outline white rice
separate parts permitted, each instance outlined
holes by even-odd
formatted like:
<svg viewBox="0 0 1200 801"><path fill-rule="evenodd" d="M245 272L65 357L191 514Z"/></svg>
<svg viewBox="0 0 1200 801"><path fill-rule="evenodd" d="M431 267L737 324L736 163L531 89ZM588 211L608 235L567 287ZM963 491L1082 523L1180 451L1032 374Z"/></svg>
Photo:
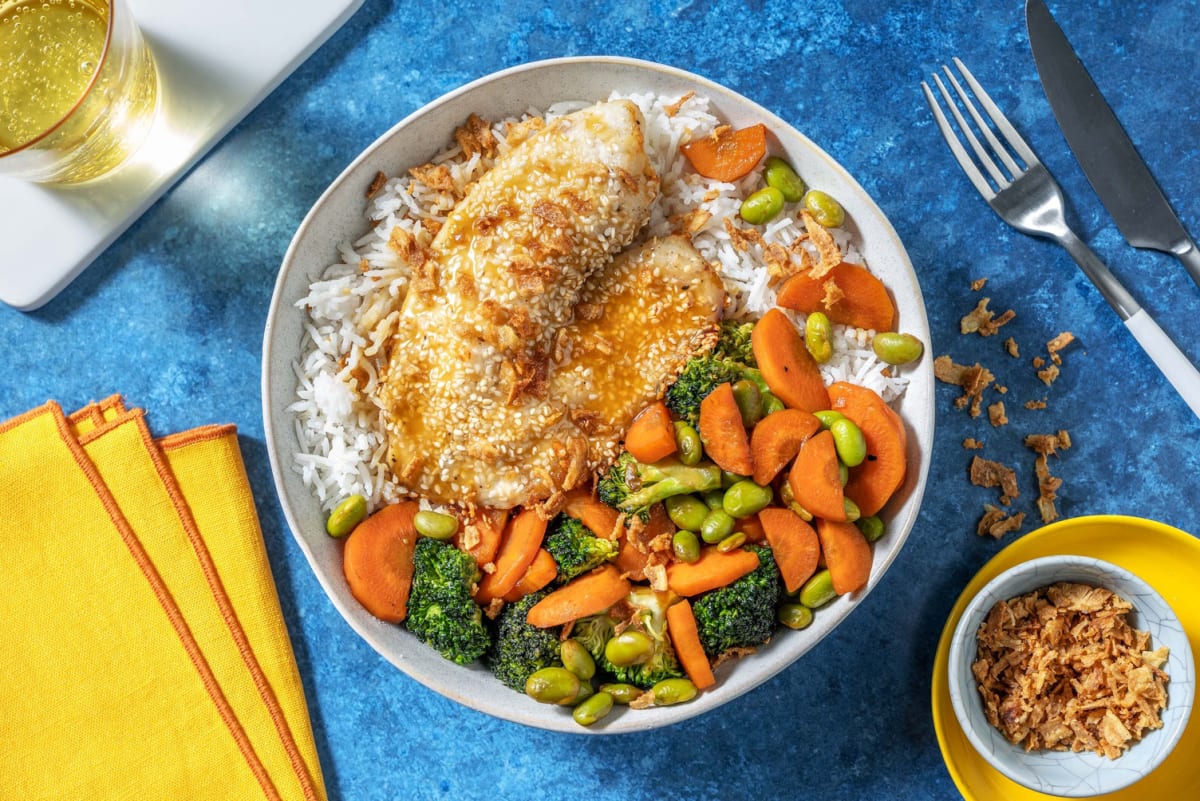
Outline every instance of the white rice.
<svg viewBox="0 0 1200 801"><path fill-rule="evenodd" d="M300 449L293 466L326 510L355 492L366 496L371 509L400 499L398 488L387 479L385 438L378 409L368 400L382 362L382 347L391 333L409 278L408 267L387 244L396 225L412 233L419 219L443 221L455 202L449 195L436 192L407 176L407 165L396 165L403 175L389 179L367 204L366 217L374 226L360 240L340 245L341 262L330 265L297 304L309 317L299 359L293 366L298 380L297 399L292 406ZM761 167L733 184L706 179L690 170L679 146L711 133L721 122L709 112L707 99L695 95L671 115L666 109L678 99L647 94L629 96L645 116L645 148L661 179L661 195L653 207L646 236L663 236L675 231L670 219L700 208L713 215L691 239L699 251L720 272L731 300L727 317L753 319L775 306L775 295L763 257L763 246L752 244L744 252L733 245L722 221L737 217L742 199L761 185ZM889 402L902 394L908 381L900 376L886 376L870 345L874 332L834 325L834 357L820 368L826 382L847 381L872 388ZM491 168L491 161L477 155L465 160L457 144L438 154L432 162L446 165L459 190ZM776 243L787 247L806 234L802 222L783 214L765 226L757 226L765 245ZM847 233L839 228L831 230L847 262L863 263ZM583 108L587 102L564 102L550 107L543 114L549 118ZM506 152L505 127L516 118L493 124L500 152ZM803 326L804 314L788 312L797 324ZM520 119L544 116L531 108ZM428 243L428 233L418 232L418 240ZM804 164L794 165L803 176Z"/></svg>

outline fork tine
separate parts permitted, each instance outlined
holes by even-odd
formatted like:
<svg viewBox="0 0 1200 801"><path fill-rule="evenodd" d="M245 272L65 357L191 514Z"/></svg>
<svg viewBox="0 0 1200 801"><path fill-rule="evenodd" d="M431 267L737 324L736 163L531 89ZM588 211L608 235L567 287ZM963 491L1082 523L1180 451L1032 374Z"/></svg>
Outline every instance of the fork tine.
<svg viewBox="0 0 1200 801"><path fill-rule="evenodd" d="M1017 176L1023 171L1000 142L982 117L967 93L948 67L943 66L943 70L953 86L962 103L990 145L993 151L1003 162L1013 176Z"/></svg>
<svg viewBox="0 0 1200 801"><path fill-rule="evenodd" d="M927 83L922 81L921 86L927 102L935 119L939 129L957 161L979 193L985 198L989 200L995 196L996 192L962 145L957 135L954 131Z"/></svg>
<svg viewBox="0 0 1200 801"><path fill-rule="evenodd" d="M997 128L1005 137L1008 142L1027 165L1033 166L1041 163L1035 154L967 68L958 57L954 57L953 61L982 105Z"/></svg>
<svg viewBox="0 0 1200 801"><path fill-rule="evenodd" d="M978 160L986 169L1001 190L1009 187L1010 181L1002 172L974 134L972 127L968 124L940 77L935 74L933 79L962 132L970 144ZM963 104L971 109L971 102L954 80L947 69L943 67L956 89ZM1007 158L1007 154L993 136L988 140ZM985 135L990 135L989 129L981 123L981 127ZM1020 174L1014 164L1013 175ZM972 116L979 121L977 112Z"/></svg>

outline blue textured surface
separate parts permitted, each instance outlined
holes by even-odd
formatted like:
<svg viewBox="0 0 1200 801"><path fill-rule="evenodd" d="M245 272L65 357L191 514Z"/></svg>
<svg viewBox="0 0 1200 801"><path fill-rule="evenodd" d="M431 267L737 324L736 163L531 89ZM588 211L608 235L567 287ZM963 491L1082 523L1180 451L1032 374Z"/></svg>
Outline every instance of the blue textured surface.
<svg viewBox="0 0 1200 801"><path fill-rule="evenodd" d="M208 422L236 422L308 697L332 799L535 798L558 790L593 799L788 797L925 799L955 796L934 737L928 702L934 647L948 611L970 576L1003 545L972 533L982 505L996 493L968 485L966 435L986 441L984 455L1018 467L1022 494L1013 506L1036 518L1032 456L1020 442L1025 433L1069 429L1075 445L1050 466L1064 481L1058 507L1064 516L1111 512L1149 516L1200 533L1198 423L1062 250L1011 231L976 197L932 126L917 83L951 55L962 56L1063 184L1083 235L1194 359L1200 360L1200 292L1172 258L1127 247L1065 147L1041 90L1028 49L1021 3L880 2L871 0L800 4L724 0L664 3L628 0L615 9L519 0L505 4L454 2L435 18L426 4L369 0L356 15L58 298L29 315L0 307L0 419L54 398L69 409L117 391L149 410L152 429L164 433ZM347 627L317 586L278 509L262 439L259 356L265 315L278 265L294 230L320 192L356 154L399 119L446 91L494 70L536 58L611 53L660 61L716 79L783 116L839 160L875 198L904 240L925 291L933 334L932 352L990 366L1006 386L1010 425L997 429L952 407L956 389L939 384L936 451L922 514L904 550L878 588L836 632L799 663L721 710L656 733L602 739L551 734L485 718L426 690L383 661ZM1200 235L1198 123L1200 58L1189 35L1197 3L1063 0L1051 6L1190 230ZM997 338L962 337L957 322L983 296L1018 315ZM1039 382L1029 361L1062 329L1076 333L1060 379L1049 389ZM1000 340L1011 335L1022 345L1021 359L1004 356ZM1023 401L1044 397L1049 409L1026 411Z"/></svg>

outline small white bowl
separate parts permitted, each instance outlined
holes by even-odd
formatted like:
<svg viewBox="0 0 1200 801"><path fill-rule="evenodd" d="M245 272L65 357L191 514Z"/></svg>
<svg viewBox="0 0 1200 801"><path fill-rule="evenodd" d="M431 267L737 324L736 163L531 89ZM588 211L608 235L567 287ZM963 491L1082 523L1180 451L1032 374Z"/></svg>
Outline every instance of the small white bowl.
<svg viewBox="0 0 1200 801"><path fill-rule="evenodd" d="M950 646L948 666L949 689L954 712L970 743L989 764L1013 781L1038 792L1064 797L1089 797L1113 792L1128 786L1152 772L1169 755L1185 729L1193 703L1195 680L1193 657L1186 633L1169 605L1152 587L1129 571L1105 561L1083 556L1055 555L1024 562L1004 572L985 585L968 604L959 621ZM1023 746L1013 744L988 722L971 668L976 657L977 631L995 604L1064 580L1107 588L1134 605L1128 620L1136 629L1150 632L1152 648L1169 647L1167 704L1162 714L1163 727L1148 733L1115 761L1091 752L1047 751L1026 752Z"/></svg>

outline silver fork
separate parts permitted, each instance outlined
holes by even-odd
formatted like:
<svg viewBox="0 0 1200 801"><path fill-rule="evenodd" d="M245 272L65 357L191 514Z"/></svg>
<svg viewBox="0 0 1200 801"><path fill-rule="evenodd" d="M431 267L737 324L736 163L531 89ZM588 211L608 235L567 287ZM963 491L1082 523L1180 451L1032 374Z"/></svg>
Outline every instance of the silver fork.
<svg viewBox="0 0 1200 801"><path fill-rule="evenodd" d="M1200 417L1200 372L1066 222L1063 196L1059 185L958 57L952 60L973 94L1011 150L1007 149L978 111L971 97L947 65L942 68L954 91L954 97L938 74L931 76L975 158L970 155L947 118L927 82L920 84L938 127L962 169L985 200L1005 222L1024 233L1051 239L1065 248L1197 417ZM960 103L987 144L986 148L959 109Z"/></svg>

